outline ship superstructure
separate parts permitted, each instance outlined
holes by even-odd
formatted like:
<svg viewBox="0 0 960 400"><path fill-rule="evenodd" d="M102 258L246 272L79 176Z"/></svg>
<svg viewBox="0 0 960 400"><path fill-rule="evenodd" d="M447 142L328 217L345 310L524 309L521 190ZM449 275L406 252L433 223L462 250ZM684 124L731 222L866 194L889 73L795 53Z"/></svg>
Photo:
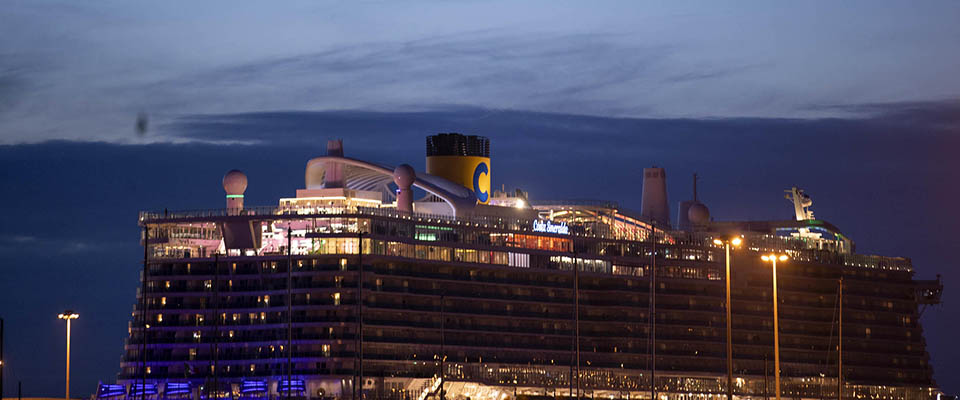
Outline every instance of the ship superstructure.
<svg viewBox="0 0 960 400"><path fill-rule="evenodd" d="M837 398L838 383L845 398L928 399L938 394L925 345L917 307L939 301L940 282L916 281L910 259L855 254L853 242L828 222L811 218L786 221L714 222L698 200L680 208L689 214L683 230L670 228L663 168L646 169L642 212L634 213L608 201L530 201L528 193L491 190L490 142L482 137L445 134L428 138L428 174L407 165L393 167L346 157L340 140L330 142L328 155L307 162L304 188L268 207L246 207L244 195L248 182L243 172L231 171L224 178L227 208L202 211L141 213L145 269L117 383L103 393L125 393L128 398L299 398L376 399L649 398L685 400L727 398L724 250L713 239L740 236L745 245L731 253L733 394L741 399L773 396L773 325L770 269L759 254L774 251L790 256L779 270L782 395L793 398ZM843 323L842 381L838 381L838 331ZM838 318L839 281L843 277L843 320Z"/></svg>

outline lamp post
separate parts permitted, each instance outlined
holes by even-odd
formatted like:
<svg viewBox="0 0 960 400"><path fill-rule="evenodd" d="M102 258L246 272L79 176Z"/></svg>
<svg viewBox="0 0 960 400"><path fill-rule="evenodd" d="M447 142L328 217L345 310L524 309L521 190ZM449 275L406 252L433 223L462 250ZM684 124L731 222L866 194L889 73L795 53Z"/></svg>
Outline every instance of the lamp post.
<svg viewBox="0 0 960 400"><path fill-rule="evenodd" d="M780 370L779 351L778 307L777 294L777 261L785 261L789 258L785 255L770 254L761 256L762 261L772 263L773 299L773 310L774 314L773 318L774 330L775 388L776 400L781 400Z"/></svg>
<svg viewBox="0 0 960 400"><path fill-rule="evenodd" d="M66 376L65 399L69 399L70 375L70 356L71 320L79 318L78 314L71 310L67 310L57 316L60 319L66 320Z"/></svg>
<svg viewBox="0 0 960 400"><path fill-rule="evenodd" d="M742 243L742 239L738 236L728 240L714 239L714 245L723 245L725 248L725 257L726 271L725 275L726 291L726 330L727 364L728 379L727 380L727 400L733 400L732 376L733 374L732 336L732 314L731 291L731 273L730 250L731 245L737 247Z"/></svg>

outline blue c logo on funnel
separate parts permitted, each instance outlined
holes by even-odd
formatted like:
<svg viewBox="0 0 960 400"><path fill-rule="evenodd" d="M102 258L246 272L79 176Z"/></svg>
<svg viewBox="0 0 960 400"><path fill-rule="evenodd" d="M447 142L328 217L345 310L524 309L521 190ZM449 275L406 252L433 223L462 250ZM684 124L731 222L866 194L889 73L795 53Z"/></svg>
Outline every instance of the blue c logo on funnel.
<svg viewBox="0 0 960 400"><path fill-rule="evenodd" d="M480 186L480 181L481 175L488 175L489 171L486 163L482 162L477 165L477 166L474 172L473 181L473 189L478 199L481 203L485 203L487 200L489 195L487 191L481 191Z"/></svg>

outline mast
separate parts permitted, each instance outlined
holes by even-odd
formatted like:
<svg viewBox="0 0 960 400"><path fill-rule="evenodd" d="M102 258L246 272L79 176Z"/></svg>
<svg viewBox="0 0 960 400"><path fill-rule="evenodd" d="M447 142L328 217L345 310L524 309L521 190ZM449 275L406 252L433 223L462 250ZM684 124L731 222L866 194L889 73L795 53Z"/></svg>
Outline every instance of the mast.
<svg viewBox="0 0 960 400"><path fill-rule="evenodd" d="M148 268L149 227L145 222L144 229L144 254L141 293L141 358L142 362L141 367L141 399L145 400L146 396L146 357L147 335L147 313L146 315L147 302L146 298L147 294Z"/></svg>
<svg viewBox="0 0 960 400"><path fill-rule="evenodd" d="M292 271L293 267L292 260L292 227L288 221L287 239L288 237L287 254L287 294L286 298L287 302L287 386L287 398L290 399L292 390L292 303Z"/></svg>
<svg viewBox="0 0 960 400"><path fill-rule="evenodd" d="M767 365L768 359L768 353L764 352L764 399L766 400L769 398L768 393L768 363Z"/></svg>
<svg viewBox="0 0 960 400"><path fill-rule="evenodd" d="M841 276L839 280L839 285L838 306L839 310L838 327L838 361L837 380L838 400L842 400L843 396L842 392L843 388L842 358L842 323L843 309L842 305L843 287L843 280L842 269L841 272Z"/></svg>
<svg viewBox="0 0 960 400"><path fill-rule="evenodd" d="M445 298L444 294L441 294L440 299L440 317L441 321L440 330L440 354L439 356L440 360L439 364L440 368L440 400L445 400L445 371L444 367L445 355Z"/></svg>
<svg viewBox="0 0 960 400"><path fill-rule="evenodd" d="M218 364L219 342L219 323L220 319L219 298L219 254L215 252L214 273L214 320L213 351L214 373L214 391L215 395L219 400L219 371Z"/></svg>
<svg viewBox="0 0 960 400"><path fill-rule="evenodd" d="M726 274L725 278L726 290L726 311L727 371L727 400L733 400L733 353L732 330L732 312L731 289L731 275L730 252L730 242L725 242L725 254Z"/></svg>
<svg viewBox="0 0 960 400"><path fill-rule="evenodd" d="M574 286L575 308L575 325L576 347L576 388L577 400L580 400L581 386L581 381L580 383L581 375L580 366L581 362L580 355L580 342L579 319L579 267L576 256L574 259Z"/></svg>
<svg viewBox="0 0 960 400"><path fill-rule="evenodd" d="M359 373L358 377L360 383L358 388L361 400L363 396L362 389L364 377L363 352L363 342L364 340L363 331L363 274L364 270L362 262L362 231L358 235L358 317L359 361Z"/></svg>
<svg viewBox="0 0 960 400"><path fill-rule="evenodd" d="M697 189L697 185L698 177L697 173L693 173L693 200L695 203L698 202Z"/></svg>
<svg viewBox="0 0 960 400"><path fill-rule="evenodd" d="M652 247L651 260L650 293L649 291L650 301L650 311L648 317L650 329L649 335L651 344L650 349L651 368L650 372L651 376L651 400L656 400L655 374L656 366L656 293L657 286L656 279L657 275L656 270L656 246L657 242L656 233L656 223L654 222L651 232Z"/></svg>

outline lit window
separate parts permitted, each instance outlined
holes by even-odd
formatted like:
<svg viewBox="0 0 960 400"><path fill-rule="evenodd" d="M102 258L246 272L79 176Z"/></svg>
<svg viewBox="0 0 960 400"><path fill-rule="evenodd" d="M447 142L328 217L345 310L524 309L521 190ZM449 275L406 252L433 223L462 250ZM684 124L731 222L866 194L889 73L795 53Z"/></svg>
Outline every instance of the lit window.
<svg viewBox="0 0 960 400"><path fill-rule="evenodd" d="M146 372L147 374L151 374L152 372L151 367L149 366L147 367L146 368Z"/></svg>
<svg viewBox="0 0 960 400"><path fill-rule="evenodd" d="M331 296L333 297L334 305L340 305L341 294L339 293L335 293Z"/></svg>
<svg viewBox="0 0 960 400"><path fill-rule="evenodd" d="M265 295L263 298L264 304L265 302L268 306L269 305L270 297L269 295Z"/></svg>
<svg viewBox="0 0 960 400"><path fill-rule="evenodd" d="M249 372L254 372L255 370L255 364L250 364L249 370L251 371Z"/></svg>
<svg viewBox="0 0 960 400"><path fill-rule="evenodd" d="M260 318L261 320L265 320L266 318L266 314L265 312L261 312L260 314Z"/></svg>
<svg viewBox="0 0 960 400"><path fill-rule="evenodd" d="M234 337L234 331L232 330L230 330L228 334L229 337L232 338Z"/></svg>
<svg viewBox="0 0 960 400"><path fill-rule="evenodd" d="M161 305L166 305L167 301L166 297L161 297Z"/></svg>
<svg viewBox="0 0 960 400"><path fill-rule="evenodd" d="M161 314L157 314L157 322L159 323L163 322L163 315Z"/></svg>
<svg viewBox="0 0 960 400"><path fill-rule="evenodd" d="M168 289L171 287L170 281L165 281L165 288Z"/></svg>

